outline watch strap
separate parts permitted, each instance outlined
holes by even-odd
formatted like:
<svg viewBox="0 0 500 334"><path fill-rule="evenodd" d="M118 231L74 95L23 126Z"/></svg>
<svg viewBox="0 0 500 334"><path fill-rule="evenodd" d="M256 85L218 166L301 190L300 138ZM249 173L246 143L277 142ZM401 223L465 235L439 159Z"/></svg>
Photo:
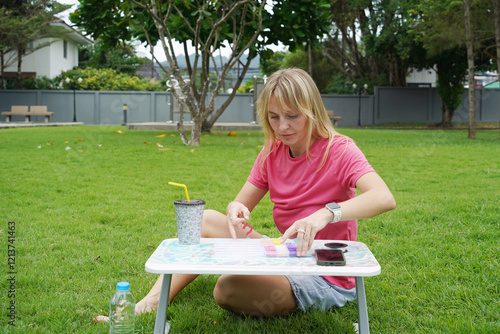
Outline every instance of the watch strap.
<svg viewBox="0 0 500 334"><path fill-rule="evenodd" d="M333 202L332 203L328 203L326 206L326 208L332 212L334 216L332 221L329 223L336 223L340 221L341 219L342 214L341 213L341 208L337 203Z"/></svg>

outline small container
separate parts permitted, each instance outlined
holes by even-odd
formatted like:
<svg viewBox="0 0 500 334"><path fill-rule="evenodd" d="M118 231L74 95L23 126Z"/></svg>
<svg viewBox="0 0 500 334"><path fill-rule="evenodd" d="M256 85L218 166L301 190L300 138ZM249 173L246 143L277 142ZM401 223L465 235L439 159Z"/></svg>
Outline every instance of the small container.
<svg viewBox="0 0 500 334"><path fill-rule="evenodd" d="M111 300L109 316L110 320L110 334L134 334L135 318L135 302L134 298L130 292L130 284L127 282L119 282L116 287L117 289Z"/></svg>
<svg viewBox="0 0 500 334"><path fill-rule="evenodd" d="M196 199L189 202L186 200L175 200L174 202L176 214L178 241L180 245L196 245L200 243L202 224L205 201Z"/></svg>

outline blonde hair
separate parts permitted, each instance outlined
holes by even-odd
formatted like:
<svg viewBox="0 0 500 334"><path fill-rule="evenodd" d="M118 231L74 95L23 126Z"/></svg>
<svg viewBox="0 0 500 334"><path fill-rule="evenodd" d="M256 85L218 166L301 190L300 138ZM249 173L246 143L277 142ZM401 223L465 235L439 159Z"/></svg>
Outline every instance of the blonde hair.
<svg viewBox="0 0 500 334"><path fill-rule="evenodd" d="M265 140L261 162L261 167L264 161L276 146L278 140L269 122L269 106L271 98L279 105L283 112L288 113L300 112L306 117L308 126L308 134L306 142L306 157L310 158L309 148L314 140L318 138L329 138L329 142L321 164L318 170L322 168L327 160L329 149L334 138L338 134L335 130L328 116L319 91L316 85L308 73L303 70L296 68L290 68L274 72L268 79L257 101L257 110L259 119L263 129Z"/></svg>

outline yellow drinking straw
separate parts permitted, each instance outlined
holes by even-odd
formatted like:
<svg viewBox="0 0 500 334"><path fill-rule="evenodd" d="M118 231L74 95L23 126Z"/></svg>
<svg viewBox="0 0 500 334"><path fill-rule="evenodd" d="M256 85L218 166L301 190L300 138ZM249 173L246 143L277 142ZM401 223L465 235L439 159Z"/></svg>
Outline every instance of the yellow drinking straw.
<svg viewBox="0 0 500 334"><path fill-rule="evenodd" d="M186 185L185 184L181 184L173 182L168 182L169 186L170 185L176 186L184 188L185 194L186 194L187 202L189 203L190 201Z"/></svg>

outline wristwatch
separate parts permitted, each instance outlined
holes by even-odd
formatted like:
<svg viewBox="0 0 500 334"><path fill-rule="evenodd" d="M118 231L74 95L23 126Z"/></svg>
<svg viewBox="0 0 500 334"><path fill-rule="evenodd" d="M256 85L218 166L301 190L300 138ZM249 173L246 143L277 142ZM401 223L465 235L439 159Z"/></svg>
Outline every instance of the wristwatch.
<svg viewBox="0 0 500 334"><path fill-rule="evenodd" d="M340 221L341 219L341 208L337 203L334 202L326 204L326 208L332 212L334 216L333 220L329 223L336 223Z"/></svg>

